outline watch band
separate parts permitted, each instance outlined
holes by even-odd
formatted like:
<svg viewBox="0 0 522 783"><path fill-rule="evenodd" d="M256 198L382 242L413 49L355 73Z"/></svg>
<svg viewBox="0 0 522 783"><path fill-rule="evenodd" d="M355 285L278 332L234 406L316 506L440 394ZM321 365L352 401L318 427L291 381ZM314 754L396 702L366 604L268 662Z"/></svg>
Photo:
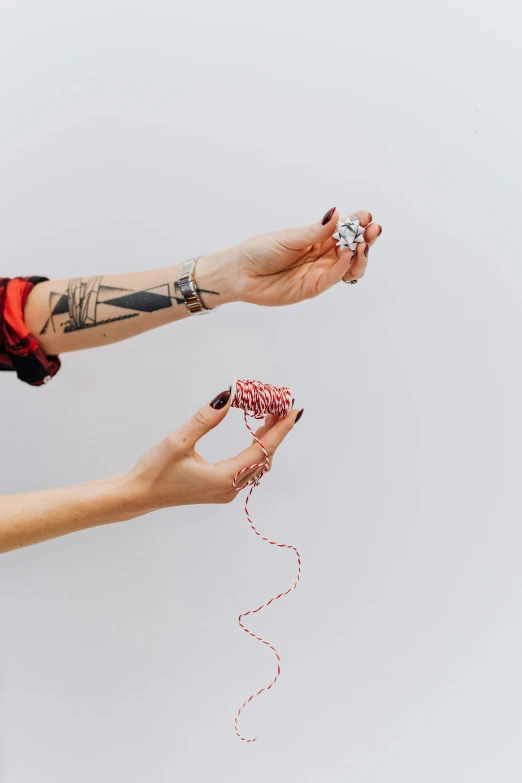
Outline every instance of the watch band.
<svg viewBox="0 0 522 783"><path fill-rule="evenodd" d="M207 308L202 304L194 277L197 262L200 257L195 257L184 262L180 269L177 282L182 295L188 310L192 315L205 314L217 308Z"/></svg>

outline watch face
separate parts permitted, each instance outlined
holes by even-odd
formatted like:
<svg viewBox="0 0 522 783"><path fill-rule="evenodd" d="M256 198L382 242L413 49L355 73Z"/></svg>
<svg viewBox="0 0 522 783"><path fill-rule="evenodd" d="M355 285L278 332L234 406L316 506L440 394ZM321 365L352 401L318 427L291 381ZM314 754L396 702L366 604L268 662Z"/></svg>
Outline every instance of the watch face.
<svg viewBox="0 0 522 783"><path fill-rule="evenodd" d="M180 281L179 285L182 293L184 297L190 296L195 294L197 290L195 285L192 280L187 280L183 281Z"/></svg>
<svg viewBox="0 0 522 783"><path fill-rule="evenodd" d="M190 313L194 315L204 314L217 308L208 308L204 307L200 300L197 285L192 276L194 273L196 259L184 263L180 272L177 283L186 305Z"/></svg>

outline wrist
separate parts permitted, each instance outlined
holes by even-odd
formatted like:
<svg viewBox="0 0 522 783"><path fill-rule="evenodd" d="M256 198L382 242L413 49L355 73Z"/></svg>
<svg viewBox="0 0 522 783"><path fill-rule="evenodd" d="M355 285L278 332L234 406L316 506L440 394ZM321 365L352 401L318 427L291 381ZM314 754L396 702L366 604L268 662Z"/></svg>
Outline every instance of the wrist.
<svg viewBox="0 0 522 783"><path fill-rule="evenodd" d="M151 509L147 508L147 500L140 488L131 471L93 482L89 485L96 490L94 498L100 509L104 510L104 522L126 521L146 513Z"/></svg>
<svg viewBox="0 0 522 783"><path fill-rule="evenodd" d="M111 477L108 481L110 484L110 492L120 512L119 516L122 521L147 514L159 508L158 503L154 504L151 500L152 494L150 491L150 487L137 470L134 468L124 473Z"/></svg>
<svg viewBox="0 0 522 783"><path fill-rule="evenodd" d="M237 285L239 274L239 248L236 246L198 258L195 279L201 301L205 307L211 308L237 301Z"/></svg>

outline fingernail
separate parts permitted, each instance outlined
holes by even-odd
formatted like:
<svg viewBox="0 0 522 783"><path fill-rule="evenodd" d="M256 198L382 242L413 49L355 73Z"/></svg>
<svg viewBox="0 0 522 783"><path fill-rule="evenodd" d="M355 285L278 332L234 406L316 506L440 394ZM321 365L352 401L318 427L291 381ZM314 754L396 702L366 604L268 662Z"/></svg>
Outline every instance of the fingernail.
<svg viewBox="0 0 522 783"><path fill-rule="evenodd" d="M379 229L378 236L382 233L382 226L379 225Z"/></svg>
<svg viewBox="0 0 522 783"><path fill-rule="evenodd" d="M336 207L332 207L329 211L326 212L321 221L322 225L326 225L331 219L336 210Z"/></svg>
<svg viewBox="0 0 522 783"><path fill-rule="evenodd" d="M224 408L231 396L231 391L228 389L219 394L214 398L210 404L212 408L216 410L220 410L220 409Z"/></svg>
<svg viewBox="0 0 522 783"><path fill-rule="evenodd" d="M369 223L371 223L373 219L373 217L371 213L369 213Z"/></svg>
<svg viewBox="0 0 522 783"><path fill-rule="evenodd" d="M303 415L304 411L304 408L300 410L296 417L295 422L295 423L299 422L299 421Z"/></svg>
<svg viewBox="0 0 522 783"><path fill-rule="evenodd" d="M367 244L365 249L364 252L364 256L367 257L368 257L370 248L371 247Z"/></svg>

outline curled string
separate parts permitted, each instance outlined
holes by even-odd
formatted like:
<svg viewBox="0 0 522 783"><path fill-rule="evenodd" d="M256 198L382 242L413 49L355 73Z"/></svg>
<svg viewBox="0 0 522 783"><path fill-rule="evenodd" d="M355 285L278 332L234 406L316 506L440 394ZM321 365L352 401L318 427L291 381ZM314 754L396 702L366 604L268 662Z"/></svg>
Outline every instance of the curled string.
<svg viewBox="0 0 522 783"><path fill-rule="evenodd" d="M276 657L277 669L274 679L268 684L246 699L239 709L234 720L234 729L240 740L247 742L255 742L259 737L247 738L240 733L238 724L241 713L247 704L262 693L271 689L281 674L281 660L278 651L270 642L255 634L244 624L243 619L258 612L296 589L301 577L301 557L295 546L270 540L261 534L252 521L248 506L253 490L270 467L268 454L263 444L250 427L247 415L259 420L269 413L284 418L293 406L292 392L287 387L276 387L257 381L237 381L235 395L231 405L243 410L246 427L263 452L264 460L241 470L236 474L233 484L234 488L239 491L248 485L238 486L239 479L244 473L256 468L260 469L251 483L244 507L247 519L254 533L264 541L279 548L286 548L294 551L297 558L297 573L295 581L287 590L271 598L263 604L239 615L238 622L241 628L250 636L269 647Z"/></svg>

